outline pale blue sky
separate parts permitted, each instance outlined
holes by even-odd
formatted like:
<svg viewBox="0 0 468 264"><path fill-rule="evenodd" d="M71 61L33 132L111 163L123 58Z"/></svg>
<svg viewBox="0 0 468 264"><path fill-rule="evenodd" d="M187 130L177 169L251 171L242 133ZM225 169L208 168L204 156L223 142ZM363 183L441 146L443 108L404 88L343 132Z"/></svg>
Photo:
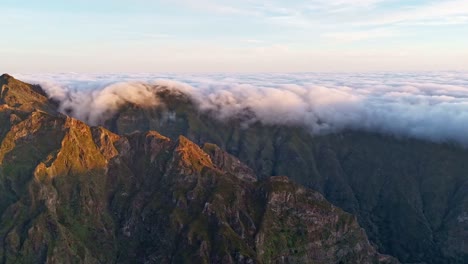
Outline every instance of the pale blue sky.
<svg viewBox="0 0 468 264"><path fill-rule="evenodd" d="M437 70L468 70L468 0L409 0L405 1L395 0L239 0L235 1L217 0L102 0L98 1L84 0L63 1L53 0L40 1L34 0L0 0L0 26L2 33L0 44L0 71L7 72L211 72L286 72L309 71L414 71Z"/></svg>

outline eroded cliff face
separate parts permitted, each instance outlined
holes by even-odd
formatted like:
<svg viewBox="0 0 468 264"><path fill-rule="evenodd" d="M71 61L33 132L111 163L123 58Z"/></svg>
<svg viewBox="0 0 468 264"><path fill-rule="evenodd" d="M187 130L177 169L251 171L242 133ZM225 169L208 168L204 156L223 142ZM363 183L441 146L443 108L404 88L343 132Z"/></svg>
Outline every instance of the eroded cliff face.
<svg viewBox="0 0 468 264"><path fill-rule="evenodd" d="M0 263L261 263L397 263L395 259L378 253L370 243L355 217L330 204L318 193L292 183L285 177L274 177L258 181L253 170L215 145L207 144L202 148L183 136L171 140L154 131L138 132L123 136L115 134L101 127L90 127L84 123L56 112L54 104L44 99L41 90L18 81L9 76L1 76L2 87L9 90L0 97L0 238Z"/></svg>
<svg viewBox="0 0 468 264"><path fill-rule="evenodd" d="M273 175L287 175L290 179L320 192L332 203L357 216L359 222L365 229L372 242L383 252L396 256L403 262L416 263L468 263L468 257L468 205L468 150L449 144L437 143L360 131L347 131L326 135L312 135L302 127L271 125L252 123L245 127L243 115L229 120L218 120L215 113L200 112L193 101L187 96L160 89L156 91L162 105L152 108L129 104L123 107L105 126L112 131L120 133L129 133L136 130L144 131L154 129L173 139L182 134L198 144L215 143L253 169L258 178L265 179ZM245 115L250 116L247 109Z"/></svg>

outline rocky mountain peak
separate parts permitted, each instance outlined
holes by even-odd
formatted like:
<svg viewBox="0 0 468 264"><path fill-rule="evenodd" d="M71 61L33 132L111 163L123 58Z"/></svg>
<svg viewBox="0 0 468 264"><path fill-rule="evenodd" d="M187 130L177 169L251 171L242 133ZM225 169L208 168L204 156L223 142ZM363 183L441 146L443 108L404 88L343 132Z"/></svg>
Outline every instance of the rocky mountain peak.
<svg viewBox="0 0 468 264"><path fill-rule="evenodd" d="M5 73L1 75L0 78L0 82L7 82L9 79L14 78L12 76L6 73Z"/></svg>
<svg viewBox="0 0 468 264"><path fill-rule="evenodd" d="M188 139L184 136L180 136L177 142L177 146L175 152L179 155L182 166L189 166L195 168L199 172L205 167L214 168L213 164L209 155L205 152L197 145Z"/></svg>
<svg viewBox="0 0 468 264"><path fill-rule="evenodd" d="M0 104L5 104L11 107L17 108L23 111L31 112L35 110L39 110L46 111L50 113L57 113L57 104L51 100L48 99L47 95L43 89L38 85L33 85L22 82L7 74L3 74L0 78Z"/></svg>

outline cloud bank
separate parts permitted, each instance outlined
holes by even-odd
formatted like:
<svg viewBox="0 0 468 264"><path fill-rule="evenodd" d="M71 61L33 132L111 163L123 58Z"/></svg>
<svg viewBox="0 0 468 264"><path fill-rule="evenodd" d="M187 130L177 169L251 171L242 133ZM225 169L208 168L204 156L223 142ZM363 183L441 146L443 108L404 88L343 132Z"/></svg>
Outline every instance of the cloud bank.
<svg viewBox="0 0 468 264"><path fill-rule="evenodd" d="M28 75L16 74L17 78L42 85L50 97L60 101L62 111L96 126L111 117L126 101L150 107L157 106L160 102L153 92L163 86L187 94L192 97L201 111L212 111L222 120L249 111L253 113L250 122L258 121L267 124L302 125L306 127L313 133L326 133L349 129L364 130L441 142L457 142L468 146L468 73L460 72L439 72L435 73L376 73L354 74L314 73L282 74L91 74L87 75L79 74Z"/></svg>

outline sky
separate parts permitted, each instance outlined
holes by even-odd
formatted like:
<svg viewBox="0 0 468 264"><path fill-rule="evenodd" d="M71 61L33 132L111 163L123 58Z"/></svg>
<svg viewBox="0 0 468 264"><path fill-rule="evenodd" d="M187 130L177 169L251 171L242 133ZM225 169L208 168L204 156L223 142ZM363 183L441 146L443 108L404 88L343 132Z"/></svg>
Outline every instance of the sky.
<svg viewBox="0 0 468 264"><path fill-rule="evenodd" d="M71 72L310 72L421 71L468 71L468 0L287 0L153 0L96 0L44 0L0 0L0 26L2 33L0 44L0 71L12 73Z"/></svg>

